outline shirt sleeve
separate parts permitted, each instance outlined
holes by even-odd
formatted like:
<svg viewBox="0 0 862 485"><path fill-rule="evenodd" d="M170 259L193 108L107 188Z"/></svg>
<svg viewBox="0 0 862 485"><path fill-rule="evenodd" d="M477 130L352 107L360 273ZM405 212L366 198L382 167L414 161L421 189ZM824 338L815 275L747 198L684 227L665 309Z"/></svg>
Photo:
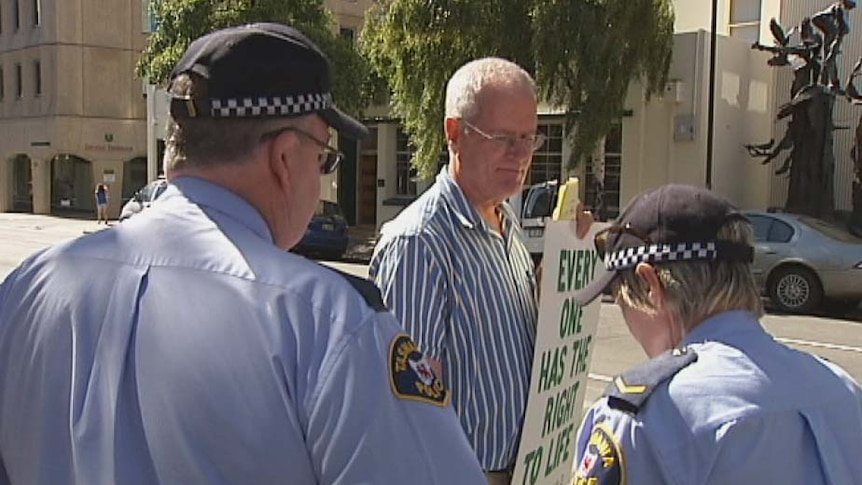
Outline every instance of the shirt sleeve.
<svg viewBox="0 0 862 485"><path fill-rule="evenodd" d="M676 483L663 472L664 466L660 461L660 457L656 456L639 423L632 415L607 407L607 398L603 398L592 406L586 414L577 434L576 445L576 457L572 474L575 478L573 483L599 483L603 485L621 485L627 483L635 483L653 485Z"/></svg>
<svg viewBox="0 0 862 485"><path fill-rule="evenodd" d="M390 314L383 312L370 317L374 320L365 324L322 369L319 384L309 400L307 445L321 484L392 483L433 484L482 484L486 482L474 453L464 435L453 409L449 404L448 392L408 336L404 335Z"/></svg>
<svg viewBox="0 0 862 485"><path fill-rule="evenodd" d="M449 276L449 269L434 250L433 244L421 235L394 237L376 253L368 272L380 290L385 303L405 329L420 346L427 356L444 363L443 346L448 322L451 311Z"/></svg>

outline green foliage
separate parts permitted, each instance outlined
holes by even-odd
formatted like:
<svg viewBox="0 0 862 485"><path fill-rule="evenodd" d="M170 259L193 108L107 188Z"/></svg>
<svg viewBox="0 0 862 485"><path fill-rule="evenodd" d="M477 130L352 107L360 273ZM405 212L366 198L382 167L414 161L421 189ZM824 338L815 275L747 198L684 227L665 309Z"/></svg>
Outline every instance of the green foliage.
<svg viewBox="0 0 862 485"><path fill-rule="evenodd" d="M381 0L367 15L360 48L390 87L397 116L403 117L406 127L418 149L414 163L424 176L434 171L445 141L443 131L445 83L458 66L471 59L493 55L513 60L532 73L536 79L542 99L565 110L567 134L573 142L574 150L570 165L589 156L597 143L621 114L628 86L633 81L642 80L649 95L660 91L665 84L672 49L673 15L670 0Z"/></svg>
<svg viewBox="0 0 862 485"><path fill-rule="evenodd" d="M373 86L374 77L370 68L351 43L339 36L334 29L336 24L333 15L324 6L322 0L153 0L150 7L158 20L159 26L158 31L152 34L137 66L137 75L148 78L157 84L164 84L167 80L171 70L189 44L195 39L211 31L226 27L256 22L281 22L295 26L318 44L331 60L334 73L334 94L339 107L353 113L359 113L369 103L374 90L363 90L365 86Z"/></svg>

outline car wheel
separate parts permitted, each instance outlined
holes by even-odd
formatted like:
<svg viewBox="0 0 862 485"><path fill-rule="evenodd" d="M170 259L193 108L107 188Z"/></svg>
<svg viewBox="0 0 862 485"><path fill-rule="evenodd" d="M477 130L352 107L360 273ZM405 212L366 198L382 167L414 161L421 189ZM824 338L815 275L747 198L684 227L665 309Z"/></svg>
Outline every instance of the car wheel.
<svg viewBox="0 0 862 485"><path fill-rule="evenodd" d="M806 268L798 266L787 266L779 268L771 277L768 290L771 301L783 311L797 313L810 312L819 306L822 299L822 288L816 275Z"/></svg>

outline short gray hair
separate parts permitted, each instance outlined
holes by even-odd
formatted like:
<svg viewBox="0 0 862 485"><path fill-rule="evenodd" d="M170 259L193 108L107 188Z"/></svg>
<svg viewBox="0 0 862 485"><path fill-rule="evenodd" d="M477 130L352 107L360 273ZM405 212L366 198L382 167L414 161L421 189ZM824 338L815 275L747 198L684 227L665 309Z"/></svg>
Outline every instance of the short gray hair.
<svg viewBox="0 0 862 485"><path fill-rule="evenodd" d="M231 163L243 163L247 158L260 144L262 135L279 127L286 126L299 118L287 119L283 118L245 119L217 119L203 117L184 119L178 122L172 118L168 121L166 145L163 163L165 171L186 168L202 168ZM202 99L207 97L206 82L197 76L182 74L173 81L169 90L172 95Z"/></svg>
<svg viewBox="0 0 862 485"><path fill-rule="evenodd" d="M705 319L720 312L731 310L747 310L760 316L764 313L759 289L754 280L750 263L717 261L688 261L669 263L658 263L654 265L660 280L665 289L666 302L673 318L682 325L686 334ZM622 273L615 281L613 288L617 303L654 315L656 309L650 303L647 284L635 274L633 269ZM721 240L751 244L752 232L750 224L746 220L734 219L725 224L718 232L717 239Z"/></svg>
<svg viewBox="0 0 862 485"><path fill-rule="evenodd" d="M475 119L479 114L478 95L486 86L522 86L527 89L535 96L536 92L535 83L529 73L515 63L501 58L487 57L469 62L458 69L452 76L447 84L445 103L445 118L454 118Z"/></svg>

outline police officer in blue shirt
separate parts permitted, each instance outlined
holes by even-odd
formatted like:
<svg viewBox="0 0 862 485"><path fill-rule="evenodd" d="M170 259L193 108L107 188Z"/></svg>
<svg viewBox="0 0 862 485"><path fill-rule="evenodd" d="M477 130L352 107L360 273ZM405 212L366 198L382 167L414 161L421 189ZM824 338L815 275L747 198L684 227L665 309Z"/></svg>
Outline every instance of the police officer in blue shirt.
<svg viewBox="0 0 862 485"><path fill-rule="evenodd" d="M301 239L320 196L320 174L334 171L343 156L329 142L330 127L349 137L363 137L368 130L333 106L328 61L313 43L290 26L256 24L213 32L193 42L171 75L171 127L164 162L170 186L156 205L121 226L51 248L25 261L0 285L0 484L229 484L484 483L484 476L452 410L448 391L392 315L386 311L373 284L335 272L286 251Z"/></svg>
<svg viewBox="0 0 862 485"><path fill-rule="evenodd" d="M572 484L816 484L843 485L862 484L862 388L844 371L832 363L777 343L760 325L761 299L749 269L753 254L750 223L725 200L704 189L681 185L667 185L636 197L612 226L596 235L595 246L608 271L577 296L582 304L590 301L610 285L633 337L642 345L650 361L615 378L603 397L588 410L579 432Z"/></svg>

